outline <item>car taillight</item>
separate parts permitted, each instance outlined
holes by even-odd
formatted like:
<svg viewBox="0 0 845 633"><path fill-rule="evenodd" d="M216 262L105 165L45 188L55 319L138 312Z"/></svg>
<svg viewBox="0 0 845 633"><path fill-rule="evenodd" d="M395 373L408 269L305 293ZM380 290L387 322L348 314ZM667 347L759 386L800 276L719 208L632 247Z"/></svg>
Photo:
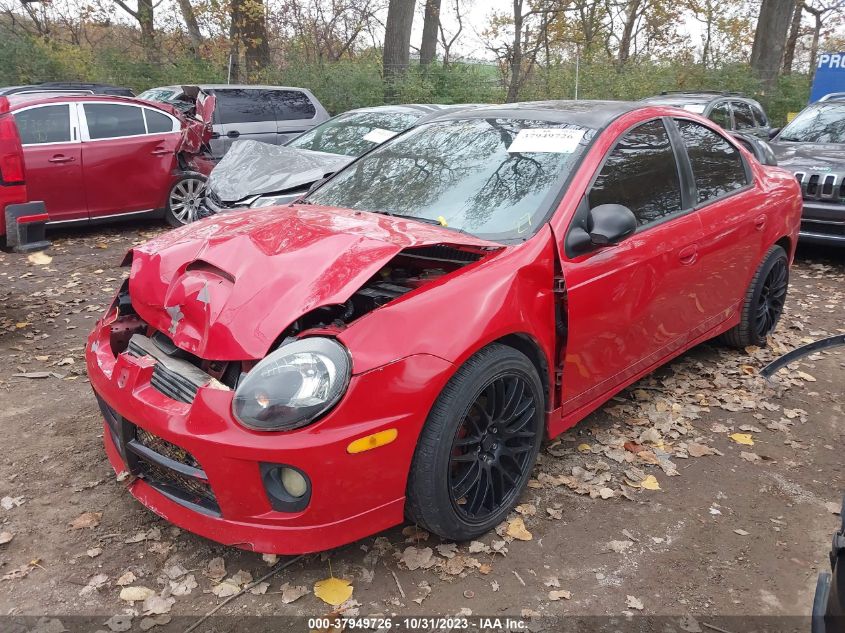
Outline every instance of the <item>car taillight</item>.
<svg viewBox="0 0 845 633"><path fill-rule="evenodd" d="M12 115L8 114L0 116L0 185L23 184L25 180L24 164L22 150L15 121Z"/></svg>

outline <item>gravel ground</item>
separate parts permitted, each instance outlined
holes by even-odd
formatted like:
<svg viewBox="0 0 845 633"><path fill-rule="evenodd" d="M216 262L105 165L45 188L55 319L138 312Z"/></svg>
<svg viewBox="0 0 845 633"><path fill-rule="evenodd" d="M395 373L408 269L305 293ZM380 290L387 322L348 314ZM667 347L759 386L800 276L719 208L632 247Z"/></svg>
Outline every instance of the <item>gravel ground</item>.
<svg viewBox="0 0 845 633"><path fill-rule="evenodd" d="M802 248L793 271L787 310L768 348L736 352L709 345L699 346L621 394L544 449L530 485L512 518L482 540L468 544L446 543L408 525L324 554L306 557L224 606L219 613L231 615L438 614L514 615L528 618L551 614L598 615L629 613L700 617L716 615L807 615L817 572L824 567L844 483L842 450L845 433L845 348L836 348L808 357L779 374L773 389L754 374L769 360L803 343L845 331L845 255L831 250ZM0 615L96 615L110 630L125 630L126 621L106 620L113 614L131 615L148 627L173 616L205 614L237 589L269 572L273 558L226 548L170 526L134 501L116 479L103 454L100 418L84 372L83 341L125 274L117 266L126 249L164 230L154 223L54 233L50 262L35 263L18 254L0 254L0 347L5 361L0 371L0 392L6 404L0 415ZM331 576L352 582L352 596L337 609L314 596L314 584Z"/></svg>

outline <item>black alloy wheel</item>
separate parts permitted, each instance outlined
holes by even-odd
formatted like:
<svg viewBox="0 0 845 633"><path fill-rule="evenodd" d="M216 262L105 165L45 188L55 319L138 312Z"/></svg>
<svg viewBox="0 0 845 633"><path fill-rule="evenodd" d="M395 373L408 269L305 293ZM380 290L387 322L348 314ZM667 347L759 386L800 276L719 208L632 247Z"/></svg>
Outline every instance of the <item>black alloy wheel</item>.
<svg viewBox="0 0 845 633"><path fill-rule="evenodd" d="M788 271L785 259L777 259L764 279L759 297L755 314L755 332L759 338L764 339L773 331L783 311L788 287Z"/></svg>

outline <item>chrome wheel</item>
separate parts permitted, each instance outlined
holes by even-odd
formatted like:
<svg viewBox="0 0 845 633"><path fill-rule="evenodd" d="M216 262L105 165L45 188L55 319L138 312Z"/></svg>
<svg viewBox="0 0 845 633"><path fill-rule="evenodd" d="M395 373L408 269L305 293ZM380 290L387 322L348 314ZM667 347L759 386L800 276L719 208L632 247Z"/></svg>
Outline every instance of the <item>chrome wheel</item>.
<svg viewBox="0 0 845 633"><path fill-rule="evenodd" d="M453 506L463 520L472 523L482 522L512 503L515 495L519 493L532 465L532 451L539 440L535 397L525 377L515 374L505 374L495 378L485 386L462 420L452 444L449 479L450 498Z"/></svg>
<svg viewBox="0 0 845 633"><path fill-rule="evenodd" d="M774 330L783 310L788 286L788 270L786 261L782 259L777 259L765 278L761 290L756 308L754 324L757 336L763 339Z"/></svg>
<svg viewBox="0 0 845 633"><path fill-rule="evenodd" d="M201 178L187 177L177 182L171 190L168 201L170 213L176 221L182 224L187 224L198 220L206 184Z"/></svg>

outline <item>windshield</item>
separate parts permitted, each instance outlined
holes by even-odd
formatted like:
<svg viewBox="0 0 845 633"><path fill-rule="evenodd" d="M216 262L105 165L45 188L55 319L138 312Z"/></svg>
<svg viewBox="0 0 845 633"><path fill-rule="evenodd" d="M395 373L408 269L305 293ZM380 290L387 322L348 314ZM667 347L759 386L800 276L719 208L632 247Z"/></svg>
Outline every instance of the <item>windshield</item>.
<svg viewBox="0 0 845 633"><path fill-rule="evenodd" d="M428 219L445 226L495 241L522 240L533 234L544 220L565 179L574 168L595 130L562 123L504 118L436 121L413 129L381 146L343 170L307 198L310 203Z"/></svg>
<svg viewBox="0 0 845 633"><path fill-rule="evenodd" d="M794 120L784 128L777 140L786 141L845 144L845 103L822 103L808 108L799 113Z"/></svg>
<svg viewBox="0 0 845 633"><path fill-rule="evenodd" d="M404 113L392 112L362 112L345 114L335 117L292 140L287 146L304 149L350 156L358 156L410 127L426 113L421 111Z"/></svg>

